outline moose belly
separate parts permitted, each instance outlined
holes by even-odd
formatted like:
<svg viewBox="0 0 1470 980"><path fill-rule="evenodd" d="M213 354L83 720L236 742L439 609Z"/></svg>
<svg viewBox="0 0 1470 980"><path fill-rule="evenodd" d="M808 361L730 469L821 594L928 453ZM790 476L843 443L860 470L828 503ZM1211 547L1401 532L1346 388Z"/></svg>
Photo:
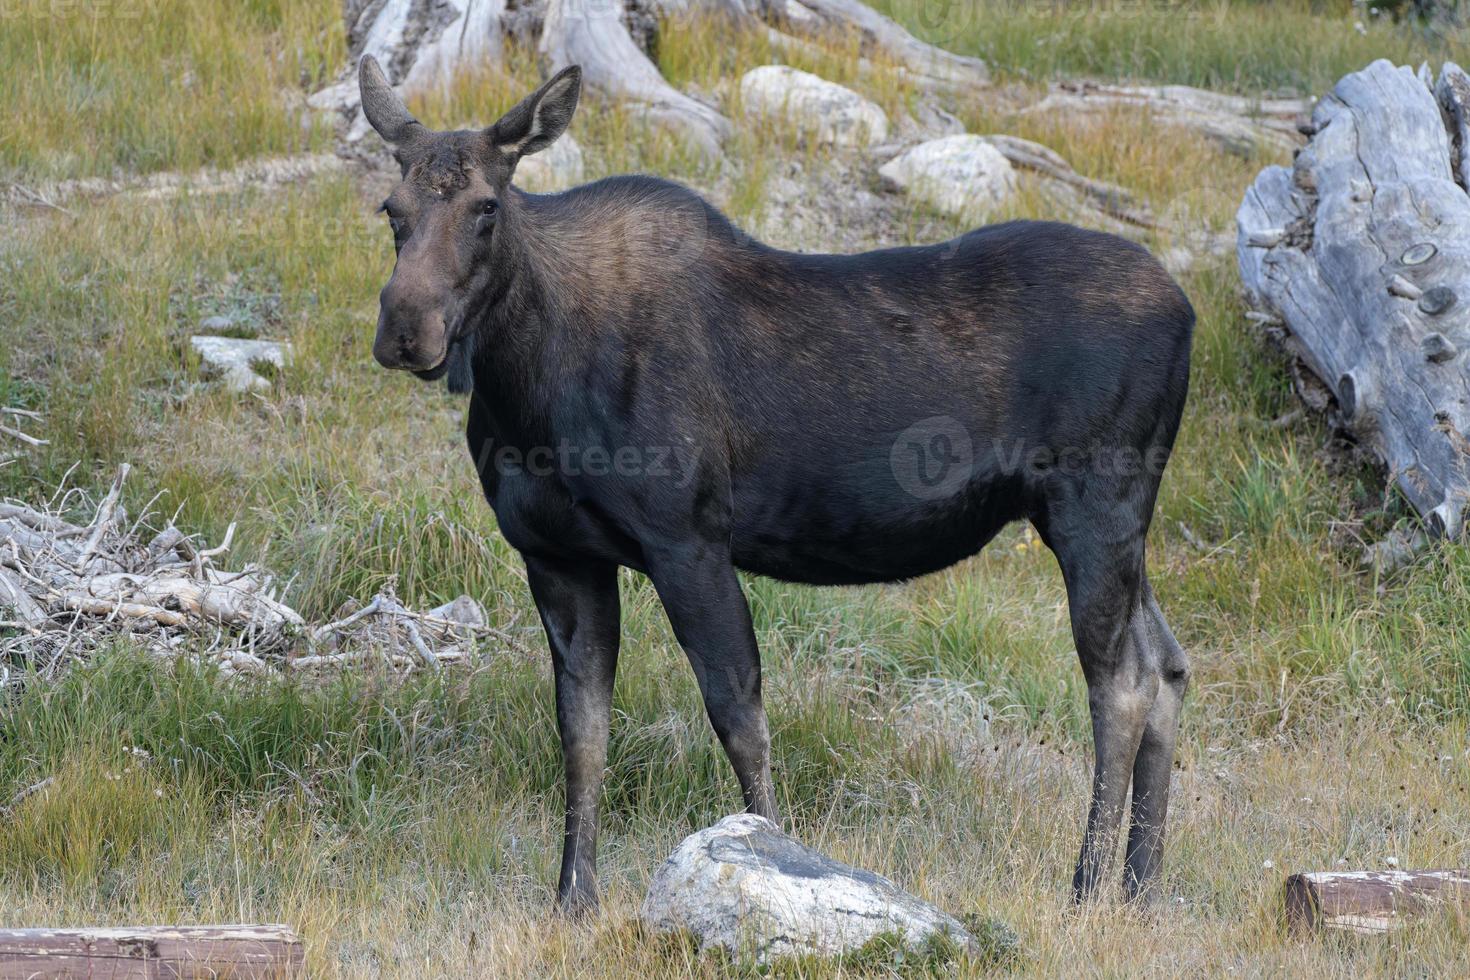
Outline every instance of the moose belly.
<svg viewBox="0 0 1470 980"><path fill-rule="evenodd" d="M924 458L922 453L916 462L888 456L862 464L793 467L754 473L736 482L733 557L739 568L778 579L822 585L855 584L904 580L940 570L979 551L1004 525L1024 515L1020 489L969 467L946 471L942 455Z"/></svg>

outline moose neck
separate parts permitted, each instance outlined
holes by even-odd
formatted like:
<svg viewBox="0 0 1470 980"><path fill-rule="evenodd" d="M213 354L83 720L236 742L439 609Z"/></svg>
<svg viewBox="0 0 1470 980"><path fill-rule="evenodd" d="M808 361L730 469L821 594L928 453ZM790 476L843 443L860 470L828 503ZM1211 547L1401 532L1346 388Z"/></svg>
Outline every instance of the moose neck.
<svg viewBox="0 0 1470 980"><path fill-rule="evenodd" d="M472 301L466 320L464 343L471 345L470 364L473 388L484 404L506 423L523 429L531 426L545 407L543 352L553 332L561 329L567 318L559 300L554 269L560 259L552 243L564 236L558 231L547 232L542 221L563 222L567 219L555 205L556 195L532 195L509 186L501 197L505 201L488 262L493 272L479 297Z"/></svg>

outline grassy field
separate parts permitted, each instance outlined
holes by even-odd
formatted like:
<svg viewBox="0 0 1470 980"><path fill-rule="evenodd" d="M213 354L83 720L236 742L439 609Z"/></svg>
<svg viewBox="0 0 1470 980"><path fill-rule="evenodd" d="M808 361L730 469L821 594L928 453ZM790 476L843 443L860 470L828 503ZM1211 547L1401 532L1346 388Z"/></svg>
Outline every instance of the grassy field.
<svg viewBox="0 0 1470 980"><path fill-rule="evenodd" d="M5 703L0 741L0 802L48 775L57 781L0 820L0 925L252 920L292 922L305 936L313 976L719 975L730 966L638 932L632 918L654 864L686 833L736 809L738 792L650 586L624 575L624 642L605 807L602 914L575 925L547 915L560 843L561 794L548 661L518 559L497 534L461 445L462 400L375 367L369 354L378 291L392 264L388 231L372 213L393 175L326 174L285 188L150 199L121 196L11 213L0 249L0 402L43 410L49 446L0 468L0 493L35 499L63 479L99 487L127 460L134 508L160 492L183 526L214 538L239 521L234 557L271 565L302 612L320 618L393 577L410 605L475 594L530 653L489 644L474 667L431 680L358 675L317 685L230 685L192 667L162 672L123 646L52 685L28 684ZM1021 933L1026 975L1451 975L1464 972L1470 923L1447 915L1390 938L1302 942L1285 934L1276 913L1283 874L1297 868L1465 866L1470 859L1470 548L1439 546L1391 577L1361 571L1357 549L1407 515L1377 474L1322 450L1329 433L1313 419L1276 423L1296 406L1284 365L1245 323L1233 261L1221 257L1182 278L1199 314L1191 400L1150 541L1152 580L1197 675L1184 717L1163 904L1147 917L1106 904L1076 912L1064 900L1085 807L1090 748L1084 695L1055 562L1026 527L1010 528L978 559L906 586L824 591L752 579L746 583L765 658L780 800L798 837L893 878L952 910L1000 916ZM84 8L16 5L0 31L0 179L32 181L212 165L330 145L291 108L344 60L336 0L143 5L131 27ZM1061 5L978 3L946 26L908 0L883 2L917 29L988 58L1020 90L1058 73L1180 81L1252 92L1320 89L1373 57L1438 58L1443 41L1377 22L1358 34L1344 4ZM953 107L975 132L1008 132L1047 142L1089 175L1122 183L1165 212L1223 230L1260 165L1126 112L1083 121L1019 116L979 93ZM742 126L724 169L698 163L615 108L589 103L573 125L592 176L641 168L690 182L779 245L818 249L767 202L775 172L790 159L817 171L847 165L765 128ZM186 336L215 312L295 344L296 359L263 395L236 396L202 384ZM763 42L683 25L659 49L670 78L707 88L770 56ZM535 79L529 58L516 58L511 79L486 72L414 107L431 126L489 121ZM916 96L891 72L860 78L838 49L804 63L901 111ZM866 244L941 239L962 229L921 209L902 210ZM1000 216L1054 214L1055 205L1025 192ZM805 976L862 973L853 966L792 968ZM159 34L172 13L190 28Z"/></svg>

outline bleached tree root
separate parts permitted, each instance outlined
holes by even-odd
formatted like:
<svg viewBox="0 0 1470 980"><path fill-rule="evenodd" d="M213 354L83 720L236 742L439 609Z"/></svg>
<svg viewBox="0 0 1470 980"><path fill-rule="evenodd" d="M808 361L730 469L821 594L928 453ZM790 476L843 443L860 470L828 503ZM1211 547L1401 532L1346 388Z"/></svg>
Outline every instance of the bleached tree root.
<svg viewBox="0 0 1470 980"><path fill-rule="evenodd" d="M682 136L707 157L717 157L733 126L718 109L671 86L629 29L629 20L689 13L722 18L737 28L767 32L777 48L801 48L815 41L847 43L856 38L865 64L880 60L926 87L969 90L988 84L990 74L982 60L954 54L919 40L896 22L857 0L530 0L509 11L506 0L439 0L434 5L415 0L349 0L346 10L353 60L370 53L383 65L390 82L408 94L444 84L458 68L500 67L510 34L523 43L532 40L548 73L579 63L587 86ZM355 75L347 72L340 81L307 100L314 109L337 109L352 118L347 137L356 141L370 130L358 109Z"/></svg>
<svg viewBox="0 0 1470 980"><path fill-rule="evenodd" d="M1470 193L1464 163L1470 81L1458 67L1447 62L1438 81L1382 60L1342 79L1312 113L1310 142L1291 167L1269 167L1260 174L1239 208L1237 252L1242 278L1255 306L1284 324L1290 348L1333 395L1340 425L1382 458L1400 489L1436 536L1460 536L1470 493L1470 359L1461 352L1470 342Z"/></svg>
<svg viewBox="0 0 1470 980"><path fill-rule="evenodd" d="M1233 153L1249 156L1259 151L1287 154L1302 144L1297 122L1311 109L1309 101L1297 99L1253 100L1186 86L1123 86L1065 82L1054 86L1048 97L1024 110L1028 113L1074 116L1130 109L1145 110L1157 123L1190 129L1205 135Z"/></svg>
<svg viewBox="0 0 1470 980"><path fill-rule="evenodd" d="M989 85L989 69L981 59L955 54L919 40L899 24L858 0L747 0L751 8L772 27L789 34L829 40L855 34L860 39L863 55L876 55L900 68L910 76L931 87L974 89ZM949 9L951 16L961 16L967 8L957 5ZM713 0L725 5L729 0Z"/></svg>
<svg viewBox="0 0 1470 980"><path fill-rule="evenodd" d="M673 88L633 40L623 19L623 0L550 0L538 47L553 72L574 64L581 66L585 83L610 97L623 102L653 122L664 125L688 137L709 158L720 156L720 145L733 131L730 122L718 111Z"/></svg>

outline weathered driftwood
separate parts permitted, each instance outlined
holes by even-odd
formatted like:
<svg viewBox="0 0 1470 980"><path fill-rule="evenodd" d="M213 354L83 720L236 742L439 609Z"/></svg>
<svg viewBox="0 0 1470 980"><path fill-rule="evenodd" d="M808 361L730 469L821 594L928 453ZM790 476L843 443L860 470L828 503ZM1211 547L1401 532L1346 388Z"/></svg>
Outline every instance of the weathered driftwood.
<svg viewBox="0 0 1470 980"><path fill-rule="evenodd" d="M0 929L0 980L39 980L43 978L108 978L112 980L154 980L158 978L283 978L304 976L304 947L292 929L284 925L223 925L215 926L160 926L65 929Z"/></svg>
<svg viewBox="0 0 1470 980"><path fill-rule="evenodd" d="M1303 931L1342 931L1358 933L1384 933L1403 926L1408 918L1451 904L1470 907L1470 870L1445 870L1441 871L1377 871L1311 872L1292 875L1287 879L1284 895L1287 922L1292 928Z"/></svg>
<svg viewBox="0 0 1470 980"><path fill-rule="evenodd" d="M1254 100L1180 85L1152 86L1122 86L1066 82L1056 84L1045 99L1023 110L1027 113L1073 116L1129 109L1143 109L1160 124L1195 130L1216 141L1231 152L1248 156L1258 151L1288 153L1302 143L1297 124L1311 108L1307 100L1289 99Z"/></svg>
<svg viewBox="0 0 1470 980"><path fill-rule="evenodd" d="M1010 135L997 134L985 137L1015 166L1030 170L1080 192L1086 202L1105 214L1131 225L1151 229L1158 228L1158 223L1146 206L1139 204L1130 192L1116 185L1086 177L1078 173L1064 158L1045 145Z"/></svg>
<svg viewBox="0 0 1470 980"><path fill-rule="evenodd" d="M1436 536L1460 535L1470 490L1470 361L1460 353L1470 342L1470 196L1455 178L1457 118L1464 119L1469 88L1460 69L1447 63L1436 87L1409 70L1380 61L1342 79L1318 105L1307 128L1313 135L1292 168L1270 166L1260 174L1239 208L1237 250L1242 279L1254 305L1284 323L1289 347L1334 396L1341 425L1382 457L1400 488ZM1435 90L1451 101L1443 114Z"/></svg>
<svg viewBox="0 0 1470 980"><path fill-rule="evenodd" d="M647 119L670 127L688 136L710 157L718 156L720 144L733 130L728 120L717 110L673 88L633 40L624 21L623 0L549 0L538 48L553 71L575 64L582 66L584 83L639 110Z"/></svg>
<svg viewBox="0 0 1470 980"><path fill-rule="evenodd" d="M339 666L356 662L379 662L391 667L438 666L468 656L481 637L492 637L509 646L517 646L512 636L487 624L483 608L466 595L423 614L407 609L397 600L390 581L368 605L315 630L308 630L302 617L275 594L272 576L254 565L228 572L213 563L229 551L236 527L232 523L219 546L205 548L170 524L151 536L143 533L147 515L130 523L121 500L128 469L124 466L86 525L68 523L51 504L35 507L17 502L0 502L0 631L0 677L6 677L10 661L24 661L48 675L119 634L131 636L162 661L189 656L217 664L222 675L274 676L280 667Z"/></svg>
<svg viewBox="0 0 1470 980"><path fill-rule="evenodd" d="M947 87L974 88L986 85L989 80L988 68L982 60L956 54L920 41L897 23L858 0L746 0L746 6L773 27L789 34L828 39L856 33L865 54L876 54L926 84ZM706 0L706 5L727 5L731 0ZM961 16L964 10L958 6L950 8L950 16Z"/></svg>
<svg viewBox="0 0 1470 980"><path fill-rule="evenodd" d="M92 177L72 179L29 187L16 184L0 185L0 205L15 207L47 207L72 216L72 212L57 202L104 198L122 195L135 200L165 200L184 194L213 194L236 193L245 188L260 189L292 184L317 175L341 171L349 166L349 162L331 153L314 154L249 160L227 170L207 168L189 172L161 172L117 178Z"/></svg>

